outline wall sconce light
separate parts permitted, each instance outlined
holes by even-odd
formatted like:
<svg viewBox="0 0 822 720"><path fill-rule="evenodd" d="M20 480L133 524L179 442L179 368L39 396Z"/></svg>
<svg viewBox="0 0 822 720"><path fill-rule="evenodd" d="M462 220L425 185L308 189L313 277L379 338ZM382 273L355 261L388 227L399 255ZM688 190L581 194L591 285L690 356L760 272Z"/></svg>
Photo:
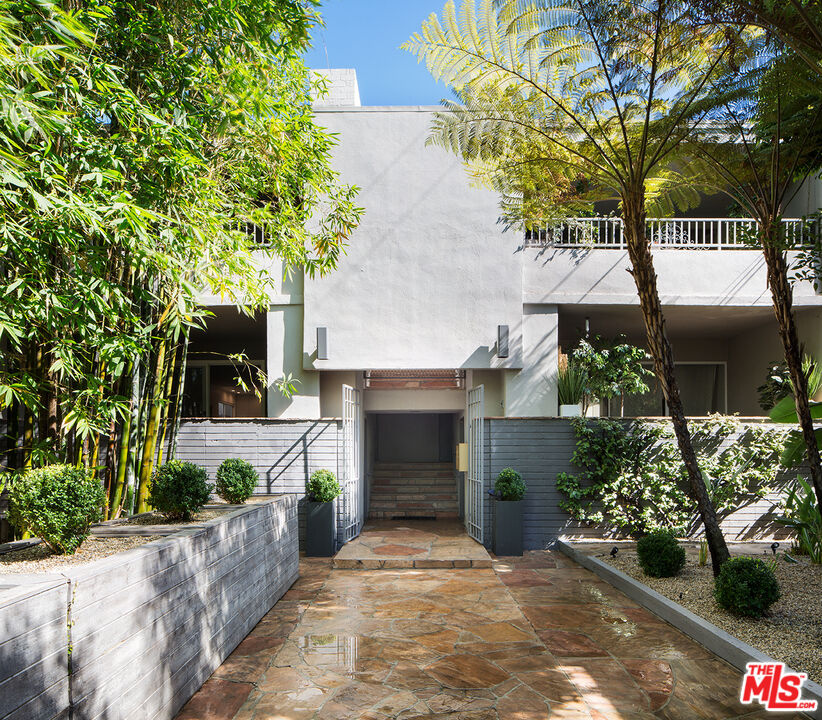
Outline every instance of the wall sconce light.
<svg viewBox="0 0 822 720"><path fill-rule="evenodd" d="M328 348L327 327L317 327L317 360L328 360Z"/></svg>
<svg viewBox="0 0 822 720"><path fill-rule="evenodd" d="M497 357L502 358L507 358L509 355L509 325L498 325Z"/></svg>

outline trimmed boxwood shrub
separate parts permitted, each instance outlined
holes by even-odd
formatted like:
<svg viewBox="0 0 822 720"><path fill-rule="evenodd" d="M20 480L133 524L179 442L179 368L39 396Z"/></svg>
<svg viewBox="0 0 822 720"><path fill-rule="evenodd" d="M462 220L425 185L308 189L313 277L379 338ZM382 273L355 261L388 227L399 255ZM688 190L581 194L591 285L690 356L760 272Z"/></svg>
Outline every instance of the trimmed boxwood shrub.
<svg viewBox="0 0 822 720"><path fill-rule="evenodd" d="M637 542L637 555L640 566L647 575L654 577L670 577L674 576L684 567L686 555L684 549L678 543L673 533L669 531L658 531L642 537Z"/></svg>
<svg viewBox="0 0 822 720"><path fill-rule="evenodd" d="M309 501L314 502L331 502L341 494L341 488L333 473L329 470L325 469L321 469L316 471L311 475L306 488Z"/></svg>
<svg viewBox="0 0 822 720"><path fill-rule="evenodd" d="M251 496L259 480L258 474L252 465L247 461L237 458L228 458L223 461L216 472L216 492L222 499L231 504L242 504Z"/></svg>
<svg viewBox="0 0 822 720"><path fill-rule="evenodd" d="M714 594L718 604L733 614L751 617L760 617L765 614L770 606L781 597L779 585L771 568L761 559L750 557L737 557L729 560L722 564L719 574L715 581Z"/></svg>
<svg viewBox="0 0 822 720"><path fill-rule="evenodd" d="M65 465L54 465L27 471L15 480L10 489L10 520L20 531L27 531L39 538L57 554L73 554L88 535L90 523L101 520L101 508L106 501L105 492L96 478L84 468Z"/></svg>
<svg viewBox="0 0 822 720"><path fill-rule="evenodd" d="M509 467L502 470L496 479L494 488L496 496L501 500L506 501L517 501L523 498L526 490L526 486L520 473Z"/></svg>
<svg viewBox="0 0 822 720"><path fill-rule="evenodd" d="M208 501L215 486L208 483L208 477L205 469L192 463L172 459L158 468L153 473L148 500L149 504L171 520L190 520L193 514L202 508Z"/></svg>

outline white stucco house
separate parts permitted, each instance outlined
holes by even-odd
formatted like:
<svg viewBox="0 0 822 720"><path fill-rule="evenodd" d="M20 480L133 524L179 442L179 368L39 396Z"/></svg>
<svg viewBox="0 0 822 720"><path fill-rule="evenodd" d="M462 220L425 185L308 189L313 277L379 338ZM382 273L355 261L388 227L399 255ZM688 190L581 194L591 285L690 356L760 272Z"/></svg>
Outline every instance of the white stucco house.
<svg viewBox="0 0 822 720"><path fill-rule="evenodd" d="M626 251L606 222L585 239L571 231L528 236L499 222L498 199L491 191L473 186L459 158L426 143L434 107L362 107L353 71L329 71L332 93L315 107L318 122L340 137L333 161L345 182L359 185L364 216L337 271L324 278L282 277L282 267L269 268L279 281L268 311L250 320L216 298L205 298L214 314L205 333L192 338L184 412L190 417L265 417L287 422L356 417L357 460L370 474L374 462L452 462L455 442L470 439L471 417L522 418L557 416L556 373L559 353L573 348L586 329L607 338L623 334L634 344L644 345L644 329ZM741 222L727 217L727 201L713 196L683 219L658 225L654 251L660 289L687 413L698 417L714 412L760 415L756 388L764 381L767 364L782 357L761 253L733 242ZM271 390L262 402L235 388L231 363L197 354L215 349L225 353L243 351L273 378L289 374L298 381L296 393L289 399ZM806 350L822 358L822 297L806 282L795 286L795 308ZM790 213L796 217L820 207L819 188L810 186L799 191ZM628 414L665 414L661 395L656 391L628 406ZM470 499L470 486L459 484L461 515ZM344 408L344 387L349 388L350 408Z"/></svg>

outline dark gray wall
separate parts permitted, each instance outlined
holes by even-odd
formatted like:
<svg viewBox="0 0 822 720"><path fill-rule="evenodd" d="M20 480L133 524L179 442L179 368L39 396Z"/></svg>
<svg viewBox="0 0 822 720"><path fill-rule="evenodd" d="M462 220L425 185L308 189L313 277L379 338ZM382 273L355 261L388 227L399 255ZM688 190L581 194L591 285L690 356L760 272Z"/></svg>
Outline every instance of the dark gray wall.
<svg viewBox="0 0 822 720"><path fill-rule="evenodd" d="M74 718L115 720L135 718L170 720L298 577L297 503L295 495L287 495L239 509L194 528L64 573L62 583L30 594L23 600L8 602L0 595L0 637L12 637L0 646L0 673L14 679L0 687L0 719L48 720L72 706ZM67 679L67 635L71 643L70 693L59 683ZM4 576L7 582L20 584L17 576ZM24 710L19 706L30 695Z"/></svg>
<svg viewBox="0 0 822 720"><path fill-rule="evenodd" d="M259 473L260 481L255 491L257 495L293 493L299 497L299 516L300 538L304 540L304 502L306 481L316 469L330 469L338 478L338 436L341 424L339 420L232 419L228 420L186 420L181 423L178 438L176 457L205 467L212 482L222 461L227 458L242 458L251 463Z"/></svg>
<svg viewBox="0 0 822 720"><path fill-rule="evenodd" d="M610 528L599 526L589 526L571 521L568 515L558 507L564 496L556 489L556 478L559 473L578 471L570 462L576 441L570 420L555 418L486 418L485 423L485 448L486 488L491 489L498 473L505 467L512 467L521 472L527 485L527 492L524 513L524 546L529 549L545 548L558 537L577 538L604 538L613 534ZM745 506L722 519L721 526L728 540L749 540L788 536L786 529L773 521L776 515L775 504L781 495L778 491L759 501ZM493 501L489 499L485 507L484 529L485 545L491 547ZM797 474L795 470L781 476L779 483L783 483ZM735 442L737 438L733 436L724 441L724 446ZM765 426L784 430L775 424ZM740 426L740 435L744 432L745 424Z"/></svg>
<svg viewBox="0 0 822 720"><path fill-rule="evenodd" d="M67 636L67 606L70 590L68 580L60 575L0 575L0 717L4 720L45 720L68 717L69 694Z"/></svg>
<svg viewBox="0 0 822 720"><path fill-rule="evenodd" d="M376 439L376 460L383 462L450 462L454 457L453 415L440 413L386 413L372 415L377 426Z"/></svg>

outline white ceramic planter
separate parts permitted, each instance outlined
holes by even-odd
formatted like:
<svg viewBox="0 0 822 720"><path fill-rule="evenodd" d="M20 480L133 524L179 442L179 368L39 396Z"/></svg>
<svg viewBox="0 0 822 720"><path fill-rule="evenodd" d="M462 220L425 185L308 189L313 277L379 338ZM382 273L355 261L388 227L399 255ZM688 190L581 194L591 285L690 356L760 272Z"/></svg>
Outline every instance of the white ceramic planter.
<svg viewBox="0 0 822 720"><path fill-rule="evenodd" d="M578 417L582 415L582 409L580 404L564 404L559 406L560 413L560 417Z"/></svg>

